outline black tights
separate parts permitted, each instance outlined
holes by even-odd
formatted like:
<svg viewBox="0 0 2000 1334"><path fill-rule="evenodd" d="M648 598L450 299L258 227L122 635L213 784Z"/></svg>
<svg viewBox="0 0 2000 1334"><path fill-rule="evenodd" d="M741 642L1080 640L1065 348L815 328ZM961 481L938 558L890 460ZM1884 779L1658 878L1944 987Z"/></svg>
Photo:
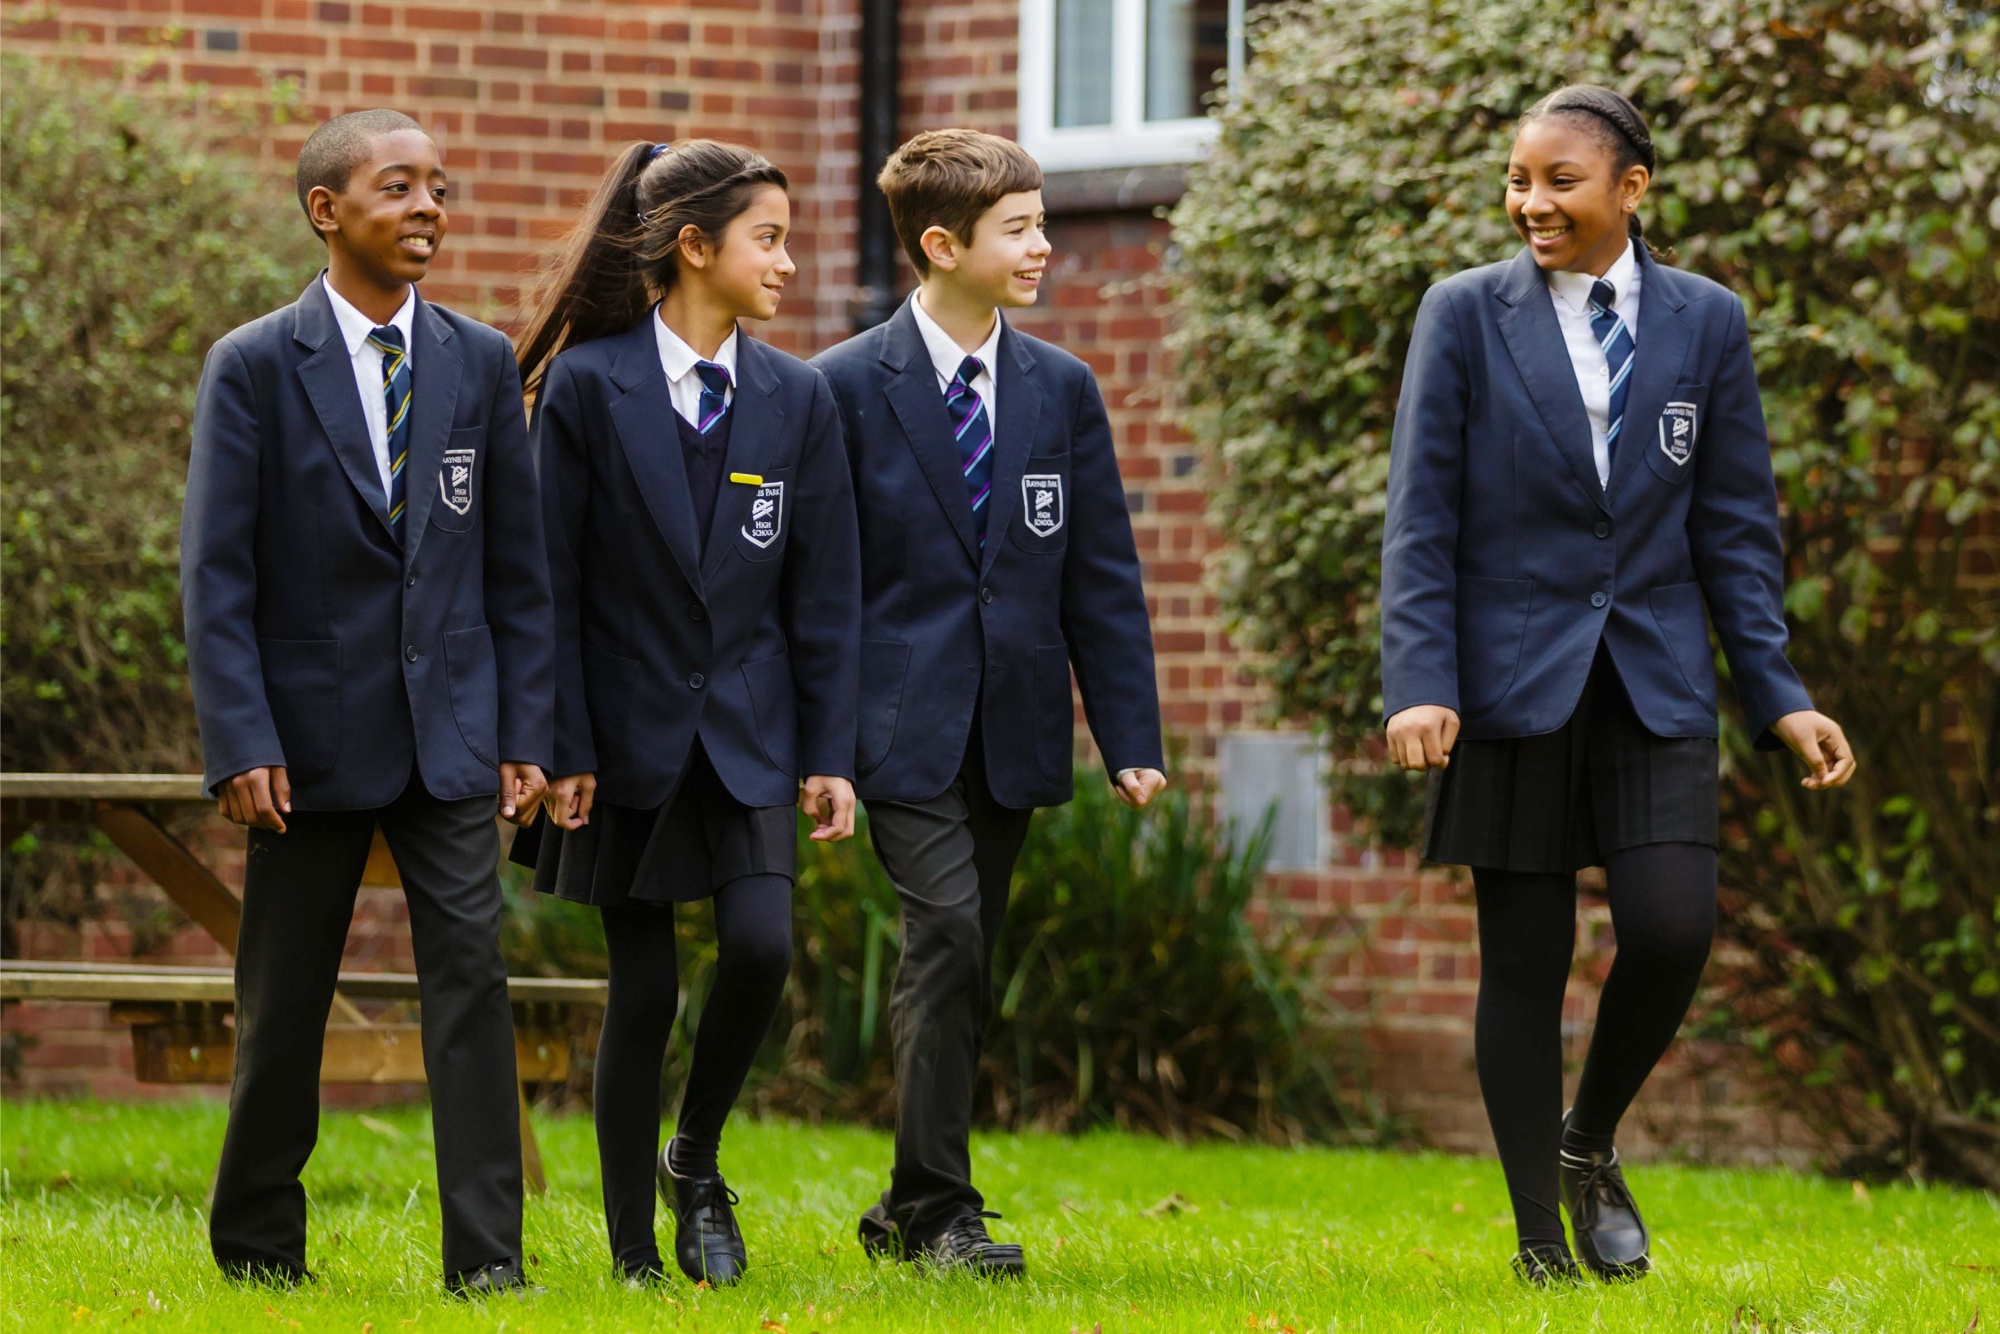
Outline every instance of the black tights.
<svg viewBox="0 0 2000 1334"><path fill-rule="evenodd" d="M1506 1179L1522 1248L1567 1248L1559 1207L1558 1168L1563 1092L1562 1007L1575 941L1575 877L1474 868L1481 961L1474 1050L1482 1091ZM1613 852L1606 860L1609 901L1618 950L1600 998L1596 1023L1573 1106L1571 1135L1607 1145L1621 1118L1685 1018L1708 955L1716 917L1717 861L1715 849L1692 843L1662 843Z"/></svg>
<svg viewBox="0 0 2000 1334"><path fill-rule="evenodd" d="M674 914L670 907L632 904L603 909L611 981L595 1066L595 1119L608 1230L615 1263L627 1273L661 1267L654 1231L654 1189L662 1111L661 1085L665 1056L679 1000ZM776 1014L789 970L791 951L791 881L779 875L756 875L732 881L718 889L713 900L719 953L715 979L701 1017L677 1127L677 1171L692 1161L697 1175L712 1173L723 1125Z"/></svg>

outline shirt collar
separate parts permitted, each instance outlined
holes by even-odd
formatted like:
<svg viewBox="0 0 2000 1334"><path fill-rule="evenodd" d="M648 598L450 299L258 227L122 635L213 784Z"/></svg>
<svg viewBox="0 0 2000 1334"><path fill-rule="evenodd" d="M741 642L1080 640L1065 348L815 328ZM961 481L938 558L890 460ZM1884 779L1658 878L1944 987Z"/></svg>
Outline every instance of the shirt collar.
<svg viewBox="0 0 2000 1334"><path fill-rule="evenodd" d="M1581 312L1587 310L1592 288L1597 278L1589 273L1565 270L1549 273L1548 278L1552 291L1574 309ZM1615 301L1621 302L1636 289L1637 258L1635 245L1628 243L1627 248L1602 277L1613 287Z"/></svg>
<svg viewBox="0 0 2000 1334"><path fill-rule="evenodd" d="M334 290L323 272L322 282L351 358L358 354L376 325L371 319ZM413 285L406 294L406 299L389 323L402 333L407 356L411 349L416 293Z"/></svg>
<svg viewBox="0 0 2000 1334"><path fill-rule="evenodd" d="M955 378L966 353L925 310L917 293L913 292L910 298L911 307L928 352L940 376L947 381ZM977 357L989 376L997 376L996 360L1003 322L996 308L992 330L983 344L970 355Z"/></svg>
<svg viewBox="0 0 2000 1334"><path fill-rule="evenodd" d="M670 382L679 382L692 372L697 362L703 360L688 343L666 325L656 306L652 315L662 365ZM738 333L733 329L721 345L715 357L706 359L727 370L732 387L736 381Z"/></svg>

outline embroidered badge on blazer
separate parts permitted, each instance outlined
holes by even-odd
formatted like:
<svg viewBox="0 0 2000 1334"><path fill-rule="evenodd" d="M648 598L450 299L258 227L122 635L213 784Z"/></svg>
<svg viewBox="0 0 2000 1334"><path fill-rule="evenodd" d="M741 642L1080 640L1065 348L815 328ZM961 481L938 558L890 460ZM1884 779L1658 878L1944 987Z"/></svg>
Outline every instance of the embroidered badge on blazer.
<svg viewBox="0 0 2000 1334"><path fill-rule="evenodd" d="M1686 464L1693 450L1697 431L1697 408L1693 402L1675 401L1666 405L1659 423L1660 447L1667 457L1677 465Z"/></svg>
<svg viewBox="0 0 2000 1334"><path fill-rule="evenodd" d="M439 477L442 502L460 517L468 514L473 504L472 476L476 450L466 449L445 451Z"/></svg>
<svg viewBox="0 0 2000 1334"><path fill-rule="evenodd" d="M1061 528L1064 520L1063 511L1062 479L1059 474L1024 475L1022 479L1023 501L1023 521L1032 532L1043 538L1051 536Z"/></svg>
<svg viewBox="0 0 2000 1334"><path fill-rule="evenodd" d="M784 496L784 481L762 483L757 488L752 502L749 522L740 530L745 539L761 549L770 547L777 541L782 531Z"/></svg>

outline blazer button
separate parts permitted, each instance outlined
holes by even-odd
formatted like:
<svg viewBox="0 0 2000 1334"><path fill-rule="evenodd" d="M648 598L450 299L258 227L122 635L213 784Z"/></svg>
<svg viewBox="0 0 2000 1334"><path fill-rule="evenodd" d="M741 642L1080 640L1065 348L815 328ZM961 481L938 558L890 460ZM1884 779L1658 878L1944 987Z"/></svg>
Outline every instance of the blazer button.
<svg viewBox="0 0 2000 1334"><path fill-rule="evenodd" d="M705 610L699 603L691 604L689 608L689 615L693 621L698 622L705 620L706 616Z"/></svg>
<svg viewBox="0 0 2000 1334"><path fill-rule="evenodd" d="M1601 608L1605 606L1609 600L1606 594L1600 591L1592 594L1590 601L1593 608Z"/></svg>
<svg viewBox="0 0 2000 1334"><path fill-rule="evenodd" d="M406 586L413 586L417 581L417 575L414 573L407 575Z"/></svg>
<svg viewBox="0 0 2000 1334"><path fill-rule="evenodd" d="M1599 521L1595 526L1593 530L1596 537L1601 539L1609 537L1611 529L1609 522Z"/></svg>
<svg viewBox="0 0 2000 1334"><path fill-rule="evenodd" d="M980 599L983 604L991 604L994 600L994 591L989 587L985 587L980 590Z"/></svg>
<svg viewBox="0 0 2000 1334"><path fill-rule="evenodd" d="M697 672L690 675L688 679L688 684L690 688L699 690L705 685L705 678L703 674Z"/></svg>
<svg viewBox="0 0 2000 1334"><path fill-rule="evenodd" d="M420 656L420 652L418 648L414 646L410 646L406 648L406 657L407 661L414 663L418 661Z"/></svg>

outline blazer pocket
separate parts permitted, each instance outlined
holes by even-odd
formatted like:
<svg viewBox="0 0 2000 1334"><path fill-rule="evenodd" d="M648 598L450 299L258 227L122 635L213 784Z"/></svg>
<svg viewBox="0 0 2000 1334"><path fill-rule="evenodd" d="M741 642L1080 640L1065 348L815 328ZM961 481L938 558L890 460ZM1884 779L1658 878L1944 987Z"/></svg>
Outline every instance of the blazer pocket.
<svg viewBox="0 0 2000 1334"><path fill-rule="evenodd" d="M498 768L497 724L498 702L497 663L489 627L481 625L443 634L450 704L463 740L473 755L489 768Z"/></svg>
<svg viewBox="0 0 2000 1334"><path fill-rule="evenodd" d="M437 486L439 492L432 500L429 518L431 526L450 532L470 531L476 521L488 427L482 426L454 429L451 433L435 480L412 478L410 482Z"/></svg>
<svg viewBox="0 0 2000 1334"><path fill-rule="evenodd" d="M856 765L858 774L869 774L885 760L893 743L912 650L910 644L894 641L863 641L860 647L860 662L864 699L858 720Z"/></svg>
<svg viewBox="0 0 2000 1334"><path fill-rule="evenodd" d="M1045 775L1051 778L1062 778L1069 774L1074 760L1074 723L1071 696L1071 671L1067 644L1036 647L1034 664L1034 685L1035 729L1037 759Z"/></svg>
<svg viewBox="0 0 2000 1334"><path fill-rule="evenodd" d="M1032 456L1026 460L1019 486L1018 506L1009 524L1009 539L1020 549L1034 553L1060 553L1066 550L1069 530L1069 509L1071 498L1069 453L1056 455Z"/></svg>
<svg viewBox="0 0 2000 1334"><path fill-rule="evenodd" d="M1662 480L1672 485L1680 485L1692 471L1702 432L1706 427L1708 388L1706 384L1675 386L1659 419L1652 426L1651 434L1642 436L1637 442L1645 449L1648 466Z"/></svg>
<svg viewBox="0 0 2000 1334"><path fill-rule="evenodd" d="M1534 581L1460 576L1458 581L1456 618L1458 686L1462 721L1483 715L1498 707L1508 692L1518 672L1533 595Z"/></svg>
<svg viewBox="0 0 2000 1334"><path fill-rule="evenodd" d="M741 668L753 707L758 737L770 764L797 779L797 706L788 652L746 663Z"/></svg>
<svg viewBox="0 0 2000 1334"><path fill-rule="evenodd" d="M1706 707L1713 708L1716 702L1715 670L1703 595L1698 581L1656 587L1648 595L1649 606L1684 682L1695 698Z"/></svg>
<svg viewBox="0 0 2000 1334"><path fill-rule="evenodd" d="M794 520L793 506L797 499L791 481L790 468L763 473L759 483L731 481L725 472L717 513L735 524L735 530L727 535L744 559L760 563L779 558L787 545L787 537Z"/></svg>
<svg viewBox="0 0 2000 1334"><path fill-rule="evenodd" d="M330 773L337 760L342 742L342 678L339 640L287 640L259 638L258 645L268 702L290 779L294 783Z"/></svg>
<svg viewBox="0 0 2000 1334"><path fill-rule="evenodd" d="M583 691L601 768L608 754L623 754L628 748L623 742L626 723L630 713L639 663L633 659L610 653L584 640L582 648Z"/></svg>

